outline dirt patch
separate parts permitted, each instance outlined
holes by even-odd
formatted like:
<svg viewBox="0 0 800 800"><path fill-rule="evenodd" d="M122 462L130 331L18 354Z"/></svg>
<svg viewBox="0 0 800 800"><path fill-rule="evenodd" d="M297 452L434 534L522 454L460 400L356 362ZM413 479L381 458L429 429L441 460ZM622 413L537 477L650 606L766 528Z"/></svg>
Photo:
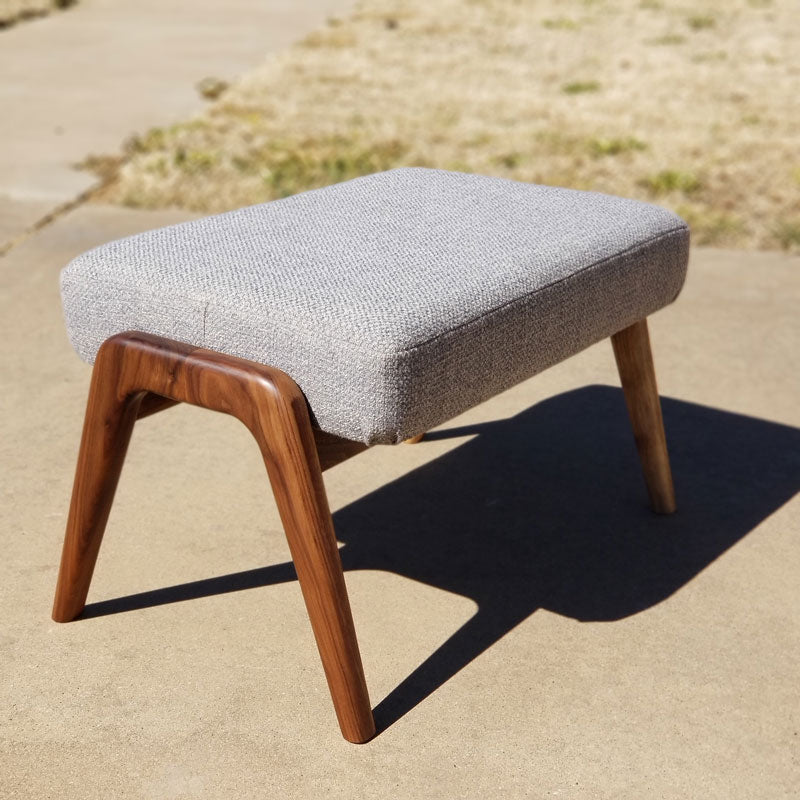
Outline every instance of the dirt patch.
<svg viewBox="0 0 800 800"><path fill-rule="evenodd" d="M396 165L425 165L608 192L656 202L677 210L692 223L696 243L757 248L800 248L800 109L800 8L795 0L702 0L686 5L655 0L372 0L360 4L349 19L336 19L234 84L198 118L168 128L151 130L128 143L126 164L101 193L104 200L148 208L175 205L199 211L218 211L278 197Z"/></svg>

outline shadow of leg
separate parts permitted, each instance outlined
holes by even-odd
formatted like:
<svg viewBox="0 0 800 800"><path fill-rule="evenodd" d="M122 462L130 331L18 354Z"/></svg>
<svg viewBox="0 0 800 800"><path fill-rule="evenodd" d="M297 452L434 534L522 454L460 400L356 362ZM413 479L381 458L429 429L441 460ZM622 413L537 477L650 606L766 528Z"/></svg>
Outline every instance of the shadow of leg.
<svg viewBox="0 0 800 800"><path fill-rule="evenodd" d="M291 561L280 564L273 565L157 589L88 604L81 615L81 619L86 619L142 609L239 591L296 581L296 572Z"/></svg>
<svg viewBox="0 0 800 800"><path fill-rule="evenodd" d="M531 610L526 607L522 613L504 615L479 611L471 618L380 702L373 711L378 734L385 730L423 701L473 660L478 657L528 616Z"/></svg>

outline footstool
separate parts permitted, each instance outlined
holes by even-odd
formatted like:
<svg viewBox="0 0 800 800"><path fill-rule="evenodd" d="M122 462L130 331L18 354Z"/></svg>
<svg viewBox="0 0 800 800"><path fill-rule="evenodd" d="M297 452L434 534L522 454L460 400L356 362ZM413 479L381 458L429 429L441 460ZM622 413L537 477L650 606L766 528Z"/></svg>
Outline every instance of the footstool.
<svg viewBox="0 0 800 800"><path fill-rule="evenodd" d="M445 171L413 168L383 172L292 197L116 240L75 258L61 273L61 290L68 334L77 353L94 366L52 617L64 623L81 614L134 421L176 403L185 402L235 415L249 428L262 451L344 738L356 743L372 738L375 728L321 472L373 445L406 441L610 335L653 509L664 514L674 510L675 502L646 323L647 316L674 300L683 286L690 238L684 221L662 208L617 197Z"/></svg>

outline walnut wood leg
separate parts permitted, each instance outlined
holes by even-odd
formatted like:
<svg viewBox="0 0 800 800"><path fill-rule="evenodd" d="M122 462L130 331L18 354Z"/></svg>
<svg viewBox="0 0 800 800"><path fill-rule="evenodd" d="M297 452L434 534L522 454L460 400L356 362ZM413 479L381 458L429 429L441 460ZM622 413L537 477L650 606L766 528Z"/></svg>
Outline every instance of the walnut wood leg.
<svg viewBox="0 0 800 800"><path fill-rule="evenodd" d="M120 397L115 390L117 386L116 364L104 353L98 356L93 371L60 566L52 617L57 622L67 622L78 616L84 607L95 564L127 449L143 393Z"/></svg>
<svg viewBox="0 0 800 800"><path fill-rule="evenodd" d="M322 476L315 438L302 392L289 377L277 369L141 333L125 333L108 339L99 350L94 372L53 614L57 622L73 619L82 610L127 445L137 414L146 415L180 401L235 415L250 429L261 449L280 512L343 735L352 742L365 742L376 733ZM361 445L327 439L326 460L333 464L365 448Z"/></svg>
<svg viewBox="0 0 800 800"><path fill-rule="evenodd" d="M260 428L253 431L261 447L323 665L342 734L349 741L361 744L375 735L375 727L332 522L312 431L304 400L297 390L296 397L280 394L278 414L265 403L258 406L266 411L259 420Z"/></svg>
<svg viewBox="0 0 800 800"><path fill-rule="evenodd" d="M642 319L611 337L615 356L638 451L653 510L658 513L667 514L674 512L676 508L675 495L649 338L647 320Z"/></svg>

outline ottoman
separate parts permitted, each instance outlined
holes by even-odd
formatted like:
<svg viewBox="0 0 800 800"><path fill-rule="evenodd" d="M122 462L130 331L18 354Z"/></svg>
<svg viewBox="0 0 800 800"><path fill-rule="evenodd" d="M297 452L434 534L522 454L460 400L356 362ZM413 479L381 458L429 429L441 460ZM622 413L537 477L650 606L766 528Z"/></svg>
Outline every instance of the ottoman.
<svg viewBox="0 0 800 800"><path fill-rule="evenodd" d="M674 300L683 286L688 258L689 231L682 219L656 206L610 196L431 169L407 168L380 173L280 200L157 230L106 244L76 258L61 273L61 291L68 335L79 356L94 366L53 612L55 621L73 620L82 610L135 419L182 401L235 415L249 428L262 450L344 737L357 743L370 739L375 729L321 472L373 445L418 440L425 431L606 337L611 338L652 506L659 513L673 512L675 502L646 323L647 316Z"/></svg>

